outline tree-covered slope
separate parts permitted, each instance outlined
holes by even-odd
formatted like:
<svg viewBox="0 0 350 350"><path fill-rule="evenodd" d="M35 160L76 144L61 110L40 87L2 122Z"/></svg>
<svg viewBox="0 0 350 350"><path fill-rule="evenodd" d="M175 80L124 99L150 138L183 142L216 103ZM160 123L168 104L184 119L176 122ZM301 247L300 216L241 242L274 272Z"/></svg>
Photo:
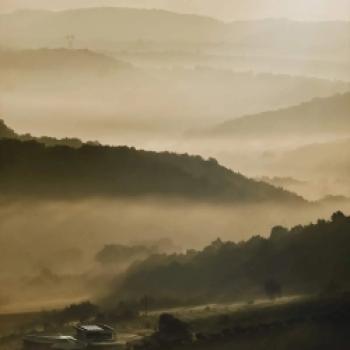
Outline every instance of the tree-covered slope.
<svg viewBox="0 0 350 350"><path fill-rule="evenodd" d="M126 147L113 147L85 144L81 147L75 148L64 146L47 147L43 144L35 141L22 142L14 139L3 139L0 143L0 188L2 193L58 196L62 197L73 196L172 196L193 199L224 201L251 201L255 202L266 201L274 201L304 203L301 198L291 193L264 183L252 180L221 166L213 159L205 160L200 157L167 153L148 152Z"/></svg>
<svg viewBox="0 0 350 350"><path fill-rule="evenodd" d="M53 137L48 136L36 137L28 133L26 134L19 134L9 127L6 124L1 118L0 121L0 141L6 139L12 139L20 141L34 141L38 142L47 146L67 146L75 148L82 147L83 143L80 139L76 138L61 138L61 139ZM98 142L94 141L89 141L88 144L98 144Z"/></svg>
<svg viewBox="0 0 350 350"><path fill-rule="evenodd" d="M350 286L349 282L350 262L350 218L337 211L330 221L320 220L315 224L304 226L299 225L289 230L280 226L273 228L270 237L266 239L259 236L253 237L248 241L239 243L216 241L201 251L190 251L185 254L175 255L156 255L130 269L126 275L124 281L117 294L127 296L152 295L155 299L165 297L178 299L183 301L187 299L206 301L210 300L231 299L235 298L245 300L263 295L267 284L272 283L278 286L285 294L325 292L348 290Z"/></svg>

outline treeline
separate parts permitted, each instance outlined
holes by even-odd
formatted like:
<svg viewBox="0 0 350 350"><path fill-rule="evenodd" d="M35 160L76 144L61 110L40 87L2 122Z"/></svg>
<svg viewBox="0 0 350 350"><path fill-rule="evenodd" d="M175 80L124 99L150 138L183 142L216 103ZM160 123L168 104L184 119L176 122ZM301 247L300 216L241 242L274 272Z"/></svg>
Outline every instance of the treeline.
<svg viewBox="0 0 350 350"><path fill-rule="evenodd" d="M155 196L164 195L192 199L215 200L222 202L243 201L276 201L288 203L304 203L303 199L289 192L274 187L265 183L252 180L221 166L213 159L205 160L198 156L181 155L167 152L160 153L144 151L126 147L114 147L86 144L76 148L61 146L47 147L38 141L28 141L24 142L14 139L1 139L0 144L0 189L3 194L12 195L57 196L61 197L84 196Z"/></svg>
<svg viewBox="0 0 350 350"><path fill-rule="evenodd" d="M33 136L29 133L23 134L18 134L12 129L7 126L4 121L0 119L0 140L5 139L13 139L21 141L35 141L43 144L48 147L57 146L68 146L74 148L79 148L84 144L83 141L77 138L61 138L61 139L53 137L46 136L38 137ZM89 141L85 144L92 145L99 145L98 141Z"/></svg>
<svg viewBox="0 0 350 350"><path fill-rule="evenodd" d="M185 254L163 255L154 255L141 264L135 265L126 274L122 285L114 292L115 296L137 298L141 295L151 295L154 300L161 299L165 297L185 301L194 299L200 302L234 300L250 300L268 294L278 296L283 294L306 293L335 293L350 290L350 218L338 211L332 217L330 221L320 220L315 224L304 226L299 225L289 229L279 226L273 228L269 239L257 236L245 242L239 243L216 241L201 251L189 251Z"/></svg>

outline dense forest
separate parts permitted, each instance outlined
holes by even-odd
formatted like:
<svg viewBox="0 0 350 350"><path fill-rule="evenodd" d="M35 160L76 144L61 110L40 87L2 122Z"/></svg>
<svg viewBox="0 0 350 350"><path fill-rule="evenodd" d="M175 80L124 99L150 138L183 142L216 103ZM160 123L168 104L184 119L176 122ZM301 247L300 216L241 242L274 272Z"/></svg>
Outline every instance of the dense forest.
<svg viewBox="0 0 350 350"><path fill-rule="evenodd" d="M85 144L77 148L66 146L58 146L48 147L44 144L36 141L22 141L14 139L4 139L0 141L1 190L4 194L13 195L23 195L67 197L82 196L152 196L163 195L193 199L232 201L278 201L288 203L304 203L303 199L296 195L265 183L252 180L219 165L215 159L205 160L198 156L181 155L167 152L161 153L143 151L127 147L113 147L90 144Z"/></svg>
<svg viewBox="0 0 350 350"><path fill-rule="evenodd" d="M200 251L191 250L184 254L164 255L155 255L140 264L136 264L127 272L123 283L116 293L125 297L140 297L139 293L151 295L156 300L166 297L173 300L205 302L211 301L240 300L252 300L270 291L277 291L278 295L285 294L335 293L348 290L350 286L349 282L350 252L350 217L345 216L342 212L335 212L330 221L320 220L315 224L303 226L299 225L289 229L279 226L274 227L269 238L264 238L256 236L247 241L239 243L224 242L219 239Z"/></svg>

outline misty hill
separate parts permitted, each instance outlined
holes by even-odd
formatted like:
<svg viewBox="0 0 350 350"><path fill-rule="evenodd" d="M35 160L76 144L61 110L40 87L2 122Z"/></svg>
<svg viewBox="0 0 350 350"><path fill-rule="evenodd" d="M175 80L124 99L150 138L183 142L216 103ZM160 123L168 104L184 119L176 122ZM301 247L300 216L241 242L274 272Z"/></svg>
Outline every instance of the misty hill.
<svg viewBox="0 0 350 350"><path fill-rule="evenodd" d="M325 205L332 204L336 206L340 204L338 203L350 203L350 198L345 196L339 195L327 195L319 200L319 203Z"/></svg>
<svg viewBox="0 0 350 350"><path fill-rule="evenodd" d="M4 139L0 141L0 162L2 170L0 177L0 188L3 194L14 195L25 195L57 197L92 196L114 197L119 196L162 196L215 201L244 202L275 201L297 203L304 203L303 199L291 193L261 182L254 181L221 166L213 159L205 160L200 157L167 153L148 152L126 147L111 147L85 144L79 148L73 148L65 146L48 147L35 141L22 142L17 140Z"/></svg>
<svg viewBox="0 0 350 350"><path fill-rule="evenodd" d="M323 98L317 98L299 105L287 108L243 117L226 122L219 125L204 134L215 136L236 137L268 137L272 136L281 137L285 137L289 135L299 135L322 134L327 135L335 133L340 134L348 134L350 131L350 92L329 97Z"/></svg>
<svg viewBox="0 0 350 350"><path fill-rule="evenodd" d="M349 179L350 171L350 143L349 134L345 137L337 138L331 141L324 140L315 142L310 138L307 139L310 144L300 145L295 144L293 148L289 148L285 150L279 149L273 150L266 152L264 168L264 173L270 175L257 178L260 180L285 189L301 195L305 198L317 200L325 196L328 200L322 200L323 203L338 202L337 207L341 207L341 203L345 202L342 197L350 197L350 183Z"/></svg>
<svg viewBox="0 0 350 350"><path fill-rule="evenodd" d="M348 45L350 22L302 22L283 20L239 21L231 23L226 23L206 17L173 13L160 10L150 10L119 8L90 8L56 12L44 11L19 11L8 14L2 14L0 18L0 43L5 46L20 47L55 47L64 45L67 34L73 34L77 38L76 42L79 47L104 48L110 48L120 42L131 41L182 42L227 42L236 47L246 51L262 52L270 49L281 54L288 52L292 54L317 54L322 53L329 56L343 54L348 52Z"/></svg>
<svg viewBox="0 0 350 350"><path fill-rule="evenodd" d="M350 139L347 138L336 141L312 144L287 152L281 154L277 157L275 166L287 167L288 169L287 163L293 164L295 172L302 171L309 173L314 173L316 177L319 174L338 174L339 177L347 177L350 173Z"/></svg>
<svg viewBox="0 0 350 350"><path fill-rule="evenodd" d="M189 129L202 128L224 120L298 104L311 98L329 96L349 90L349 83L304 77L272 74L256 74L252 72L235 72L230 70L214 69L208 67L161 69L139 69L135 67L127 69L122 61L111 59L101 54L85 50L39 49L4 52L0 52L0 59L7 63L0 65L0 92L2 96L2 111L24 130L30 130L38 134L75 135L82 138L98 137L106 142L136 144L143 148L142 138L156 133L159 138L168 138L169 133L178 135Z"/></svg>
<svg viewBox="0 0 350 350"><path fill-rule="evenodd" d="M210 31L220 29L220 22L204 17L188 15L182 15L160 10L146 10L123 8L92 8L88 9L77 9L57 12L28 10L15 12L11 14L1 15L1 41L6 43L6 32L11 34L13 44L22 45L40 43L41 46L50 46L60 44L66 45L65 37L68 33L76 36L79 43L91 47L109 47L120 41L131 41L146 40L165 41L184 40L189 41L193 39L202 41ZM31 32L25 32L30 26ZM45 36L42 31L45 27Z"/></svg>
<svg viewBox="0 0 350 350"><path fill-rule="evenodd" d="M0 70L40 71L53 70L57 72L72 70L76 73L80 71L111 71L121 69L130 68L129 64L90 50L73 50L60 48L62 49L45 49L31 50L9 51L0 51Z"/></svg>
<svg viewBox="0 0 350 350"><path fill-rule="evenodd" d="M156 255L131 268L124 278L123 286L115 293L120 296L135 297L150 295L156 301L166 297L181 302L193 300L197 302L225 300L247 300L264 295L264 291L267 283L278 285L284 294L332 292L345 290L349 290L350 218L339 212L332 215L331 221L320 220L315 224L304 226L299 225L289 229L279 226L274 227L268 239L256 236L245 242L236 243L232 242L224 242L219 239L200 251L189 251L185 254L171 255Z"/></svg>

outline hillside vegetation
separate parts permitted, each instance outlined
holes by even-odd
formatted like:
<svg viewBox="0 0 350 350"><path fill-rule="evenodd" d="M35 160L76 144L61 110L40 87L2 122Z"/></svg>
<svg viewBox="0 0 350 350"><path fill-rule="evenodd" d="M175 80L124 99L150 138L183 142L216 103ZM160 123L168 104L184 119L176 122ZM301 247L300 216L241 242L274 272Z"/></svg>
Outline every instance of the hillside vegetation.
<svg viewBox="0 0 350 350"><path fill-rule="evenodd" d="M84 144L80 139L76 138L61 138L61 139L53 137L46 136L38 137L33 136L29 133L23 134L18 134L12 129L6 125L4 121L0 119L0 141L6 139L12 139L20 141L34 141L38 142L47 146L67 146L75 148L80 147ZM96 141L91 141L86 143L92 145L96 145L99 143Z"/></svg>
<svg viewBox="0 0 350 350"><path fill-rule="evenodd" d="M333 213L331 221L320 220L315 224L303 226L299 225L289 229L279 226L274 227L269 238L264 238L256 236L245 242L235 243L218 240L200 251L189 251L185 254L175 255L160 255L154 256L142 263L134 266L126 275L122 287L115 293L126 296L138 296L139 291L161 301L164 296L170 299L186 301L190 300L199 302L225 300L250 300L275 290L277 295L285 294L320 293L340 292L349 289L350 245L350 217L346 217L342 212Z"/></svg>
<svg viewBox="0 0 350 350"><path fill-rule="evenodd" d="M22 142L14 139L3 139L0 143L0 159L1 169L0 182L1 192L9 194L31 194L37 196L43 195L68 197L73 196L144 196L161 195L208 200L231 201L260 201L303 202L301 198L291 193L261 182L254 181L221 166L213 159L205 160L198 156L181 155L167 152L162 153L148 152L126 147L113 147L85 144L79 148L73 148L66 146L59 146L47 147L43 144L35 141Z"/></svg>

